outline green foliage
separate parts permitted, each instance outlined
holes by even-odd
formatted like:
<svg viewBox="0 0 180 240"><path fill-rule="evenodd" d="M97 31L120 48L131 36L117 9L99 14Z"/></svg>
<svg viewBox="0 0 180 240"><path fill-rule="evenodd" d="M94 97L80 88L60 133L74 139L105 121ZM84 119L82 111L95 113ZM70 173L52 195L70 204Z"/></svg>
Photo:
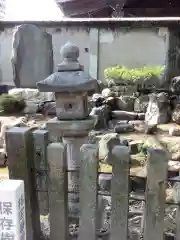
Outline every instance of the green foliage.
<svg viewBox="0 0 180 240"><path fill-rule="evenodd" d="M107 82L113 79L114 80L117 82L119 81L123 81L128 84L129 83L135 83L140 80L146 80L154 77L159 78L160 76L160 75L164 69L164 66L156 66L152 67L148 66L145 66L141 68L128 69L128 68L121 66L114 66L112 67L106 68L104 72L105 78Z"/></svg>
<svg viewBox="0 0 180 240"><path fill-rule="evenodd" d="M0 108L4 113L9 114L21 113L24 109L26 106L26 104L23 98L14 96L12 95L7 94L3 94L1 95L0 96Z"/></svg>

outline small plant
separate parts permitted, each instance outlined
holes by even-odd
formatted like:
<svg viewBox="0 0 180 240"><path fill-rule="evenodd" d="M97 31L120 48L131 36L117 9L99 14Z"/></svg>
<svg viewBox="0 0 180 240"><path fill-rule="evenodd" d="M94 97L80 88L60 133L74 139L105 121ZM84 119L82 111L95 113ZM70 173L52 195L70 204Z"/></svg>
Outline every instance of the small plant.
<svg viewBox="0 0 180 240"><path fill-rule="evenodd" d="M132 84L137 82L137 81L150 79L153 78L159 78L162 73L164 69L164 66L154 66L156 67L145 66L141 68L128 69L128 68L121 66L117 66L119 65L111 67L105 69L104 73L105 77L105 80L108 82L112 80L112 79L115 80L116 83L124 81L123 82L126 84Z"/></svg>
<svg viewBox="0 0 180 240"><path fill-rule="evenodd" d="M4 113L9 114L21 113L24 109L26 106L26 104L23 98L18 96L19 97L7 94L2 94L0 97L0 108Z"/></svg>

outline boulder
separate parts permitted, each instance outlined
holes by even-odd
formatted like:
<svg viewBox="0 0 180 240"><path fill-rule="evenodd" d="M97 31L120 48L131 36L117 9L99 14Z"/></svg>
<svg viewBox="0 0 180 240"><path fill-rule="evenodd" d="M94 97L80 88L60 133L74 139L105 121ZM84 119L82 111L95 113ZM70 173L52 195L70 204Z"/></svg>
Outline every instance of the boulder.
<svg viewBox="0 0 180 240"><path fill-rule="evenodd" d="M104 99L105 98L112 97L113 96L113 92L110 90L112 89L106 88L104 89L103 89L101 93Z"/></svg>
<svg viewBox="0 0 180 240"><path fill-rule="evenodd" d="M26 107L24 111L26 113L36 113L36 112L38 105L42 103L43 102L49 101L53 101L54 99L54 94L52 93L46 93L40 92L36 89L26 88L14 88L10 90L9 90L8 94L19 97L21 97L25 100L26 104Z"/></svg>
<svg viewBox="0 0 180 240"><path fill-rule="evenodd" d="M149 96L147 95L143 95L139 96L139 97L135 99L134 104L134 111L140 113L146 112L149 100Z"/></svg>
<svg viewBox="0 0 180 240"><path fill-rule="evenodd" d="M112 118L115 119L122 120L126 120L130 121L133 120L137 120L138 118L138 114L134 112L124 111L112 111Z"/></svg>
<svg viewBox="0 0 180 240"><path fill-rule="evenodd" d="M118 110L129 111L134 111L134 105L136 98L137 97L131 96L121 96L116 98L117 104L117 106Z"/></svg>
<svg viewBox="0 0 180 240"><path fill-rule="evenodd" d="M180 124L180 104L177 104L175 108L172 113L172 121L176 123L176 124Z"/></svg>
<svg viewBox="0 0 180 240"><path fill-rule="evenodd" d="M91 116L95 116L96 118L95 125L94 123L94 128L97 130L103 129L107 129L108 127L108 123L110 119L111 115L111 111L109 107L106 105L102 105L104 106L96 107L95 107L91 110L90 115Z"/></svg>
<svg viewBox="0 0 180 240"><path fill-rule="evenodd" d="M163 92L162 93L156 94L154 93L150 95L149 101L147 109L145 116L145 121L149 126L160 124L165 124L169 122L171 117L170 103L169 100L168 94L167 94Z"/></svg>
<svg viewBox="0 0 180 240"><path fill-rule="evenodd" d="M108 164L112 164L112 160L111 155L112 150L115 145L119 145L128 146L128 141L125 139L119 137L117 133L109 133L102 136L99 142L99 160L103 162L104 163Z"/></svg>
<svg viewBox="0 0 180 240"><path fill-rule="evenodd" d="M114 129L114 132L119 133L127 133L135 131L134 130L134 128L132 124L126 123L128 124L117 124Z"/></svg>

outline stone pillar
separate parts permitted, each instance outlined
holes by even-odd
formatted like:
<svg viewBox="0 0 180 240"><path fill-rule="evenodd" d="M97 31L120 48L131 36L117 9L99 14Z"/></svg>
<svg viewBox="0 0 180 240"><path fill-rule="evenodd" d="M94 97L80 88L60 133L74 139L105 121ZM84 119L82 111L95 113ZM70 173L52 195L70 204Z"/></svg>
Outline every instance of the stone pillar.
<svg viewBox="0 0 180 240"><path fill-rule="evenodd" d="M32 129L27 127L16 127L9 129L6 133L6 144L8 159L8 163L9 175L10 179L24 180L25 192L25 208L26 212L27 240L33 240L40 239L41 232L40 227L40 216L39 211L36 191L35 184L35 179L33 154L34 150L33 142Z"/></svg>
<svg viewBox="0 0 180 240"><path fill-rule="evenodd" d="M35 164L34 162L35 167L36 183L36 189L38 196L40 215L47 215L49 211L49 202L47 181L48 171L47 152L47 147L49 142L48 135L48 131L46 130L36 130L33 132L34 144L34 158Z"/></svg>
<svg viewBox="0 0 180 240"><path fill-rule="evenodd" d="M67 240L69 239L68 216L68 203L67 182L66 159L66 145L65 147L62 143L58 143L57 142L49 144L47 151L48 160L49 168L48 189L49 193L49 198L50 228L50 239L55 240Z"/></svg>

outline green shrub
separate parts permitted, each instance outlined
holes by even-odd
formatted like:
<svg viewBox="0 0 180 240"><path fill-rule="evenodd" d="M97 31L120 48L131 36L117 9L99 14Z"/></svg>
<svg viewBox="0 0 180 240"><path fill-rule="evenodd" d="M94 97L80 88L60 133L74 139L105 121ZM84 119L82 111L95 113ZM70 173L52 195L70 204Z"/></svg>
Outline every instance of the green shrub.
<svg viewBox="0 0 180 240"><path fill-rule="evenodd" d="M105 78L106 81L108 82L112 80L115 80L117 83L122 81L126 83L126 84L130 83L134 83L140 80L145 80L153 78L153 77L158 78L159 78L161 74L164 69L164 66L156 66L152 67L148 66L145 66L141 68L128 69L128 68L121 66L114 66L112 67L106 68L104 72Z"/></svg>
<svg viewBox="0 0 180 240"><path fill-rule="evenodd" d="M7 94L3 94L1 95L0 96L0 108L3 112L7 114L20 113L23 111L26 106L26 104L23 98L14 96L12 95Z"/></svg>

